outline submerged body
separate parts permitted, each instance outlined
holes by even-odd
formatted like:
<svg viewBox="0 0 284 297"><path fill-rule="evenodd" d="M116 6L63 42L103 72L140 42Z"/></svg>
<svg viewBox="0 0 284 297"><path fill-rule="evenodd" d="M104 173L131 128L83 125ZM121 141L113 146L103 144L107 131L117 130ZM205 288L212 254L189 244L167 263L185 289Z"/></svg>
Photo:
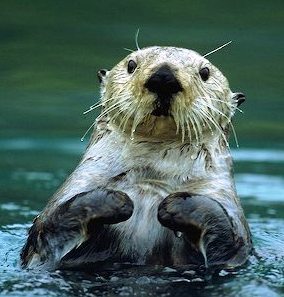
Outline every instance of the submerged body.
<svg viewBox="0 0 284 297"><path fill-rule="evenodd" d="M102 262L124 262L174 265L187 264L227 267L235 267L244 264L251 250L250 233L235 188L231 172L232 163L228 145L228 132L234 112L243 98L242 94L230 92L226 77L206 59L193 51L170 47L150 47L132 53L110 71L100 71L102 112L98 118L96 128L82 161L34 222L29 232L29 237L21 255L23 265L29 267L44 265L48 269L82 267L86 265L98 265Z"/></svg>

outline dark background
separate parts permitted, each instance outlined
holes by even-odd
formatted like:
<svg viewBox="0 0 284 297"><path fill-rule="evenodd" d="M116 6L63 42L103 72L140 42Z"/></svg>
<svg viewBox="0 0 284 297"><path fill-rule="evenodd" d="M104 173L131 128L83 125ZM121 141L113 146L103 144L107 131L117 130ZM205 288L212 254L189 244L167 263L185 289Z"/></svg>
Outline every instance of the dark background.
<svg viewBox="0 0 284 297"><path fill-rule="evenodd" d="M94 119L95 113L84 119L82 112L98 98L98 85L95 72L101 68L111 68L128 53L122 48L135 48L134 35L140 27L139 43L141 47L153 45L167 45L191 48L201 53L205 53L230 40L234 41L230 46L216 53L208 58L228 77L232 90L245 92L248 101L242 107L245 113L236 117L235 123L241 147L268 147L283 148L284 142L283 112L284 108L283 89L283 54L284 50L283 27L284 4L283 0L265 1L111 1L41 1L21 1L1 0L0 5L0 135L2 139L10 138L59 137L81 137Z"/></svg>

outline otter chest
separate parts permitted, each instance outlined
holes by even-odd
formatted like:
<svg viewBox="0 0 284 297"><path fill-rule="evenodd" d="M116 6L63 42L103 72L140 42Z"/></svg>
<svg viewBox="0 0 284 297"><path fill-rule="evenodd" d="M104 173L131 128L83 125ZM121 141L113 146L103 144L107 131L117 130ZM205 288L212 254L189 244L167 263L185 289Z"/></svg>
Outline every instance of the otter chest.
<svg viewBox="0 0 284 297"><path fill-rule="evenodd" d="M146 175L132 172L128 176L126 180L119 185L118 189L124 191L132 200L134 204L134 210L131 218L124 222L112 226L118 235L120 250L124 256L136 259L138 263L145 263L148 257L150 257L154 250L163 244L172 237L173 232L162 226L159 222L157 218L158 207L165 197L169 195L172 191L173 185L173 181L168 180L154 179L153 173Z"/></svg>

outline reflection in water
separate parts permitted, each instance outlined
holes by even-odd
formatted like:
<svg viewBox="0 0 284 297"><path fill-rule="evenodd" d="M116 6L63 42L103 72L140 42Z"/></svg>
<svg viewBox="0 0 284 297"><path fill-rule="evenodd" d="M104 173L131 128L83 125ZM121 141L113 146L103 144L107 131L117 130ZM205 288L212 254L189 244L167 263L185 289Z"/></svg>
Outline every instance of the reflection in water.
<svg viewBox="0 0 284 297"><path fill-rule="evenodd" d="M19 252L26 239L26 232L33 218L44 205L49 197L68 174L78 161L78 157L85 147L79 140L61 140L51 141L47 139L42 139L38 141L1 140L0 155L4 156L7 151L20 151L20 155L15 154L15 165L10 168L8 163L4 166L0 177L6 186L1 198L0 213L2 226L0 228L0 294L11 296L117 296L219 296L282 296L284 286L284 227L284 208L282 192L284 185L283 172L284 152L280 151L276 152L267 150L243 150L233 151L237 167L236 178L237 186L252 231L257 257L252 256L248 265L239 271L229 273L222 270L218 276L204 279L204 275L196 273L189 266L176 268L140 266L115 266L111 271L93 272L79 272L57 271L52 273L37 271L21 270L19 266ZM36 156L35 152L40 151L41 157L44 149L48 155L41 159ZM276 155L279 162L273 161ZM273 166L267 171L267 169L273 162Z"/></svg>

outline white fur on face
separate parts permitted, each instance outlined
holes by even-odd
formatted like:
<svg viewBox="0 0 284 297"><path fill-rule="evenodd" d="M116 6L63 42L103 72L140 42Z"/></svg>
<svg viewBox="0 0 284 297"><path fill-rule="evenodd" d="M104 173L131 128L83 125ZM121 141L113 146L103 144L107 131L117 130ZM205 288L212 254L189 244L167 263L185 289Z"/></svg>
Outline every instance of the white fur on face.
<svg viewBox="0 0 284 297"><path fill-rule="evenodd" d="M229 88L227 80L219 70L206 59L194 51L180 48L168 47L150 47L132 53L119 63L109 72L105 84L102 88L104 107L103 115L109 116L110 121L121 130L135 138L135 134L156 138L180 139L186 141L201 143L203 138L215 133L221 134L225 142L224 130L231 120L236 108L236 104L233 99L233 95ZM150 115L154 108L154 102L157 96L145 88L145 83L158 68L166 64L168 65L181 85L183 90L174 95L169 112L170 117L157 117ZM204 81L200 78L199 70L208 66L210 73L208 80ZM138 67L130 75L127 71L127 65L130 60L134 60Z"/></svg>

